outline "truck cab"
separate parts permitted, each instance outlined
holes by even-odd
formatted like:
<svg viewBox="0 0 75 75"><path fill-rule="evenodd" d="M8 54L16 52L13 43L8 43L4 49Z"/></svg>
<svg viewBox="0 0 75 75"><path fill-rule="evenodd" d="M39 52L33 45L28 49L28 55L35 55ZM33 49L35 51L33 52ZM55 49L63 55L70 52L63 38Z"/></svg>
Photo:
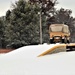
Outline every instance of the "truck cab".
<svg viewBox="0 0 75 75"><path fill-rule="evenodd" d="M51 24L49 28L50 41L50 43L59 43L57 42L65 43L69 43L70 41L70 33L68 25L62 24Z"/></svg>

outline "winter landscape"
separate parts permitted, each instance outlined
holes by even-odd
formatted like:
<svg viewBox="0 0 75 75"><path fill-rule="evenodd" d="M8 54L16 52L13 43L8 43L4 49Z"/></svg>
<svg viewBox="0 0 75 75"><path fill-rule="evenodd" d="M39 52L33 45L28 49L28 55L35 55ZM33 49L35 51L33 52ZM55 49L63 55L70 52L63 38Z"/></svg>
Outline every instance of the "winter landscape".
<svg viewBox="0 0 75 75"><path fill-rule="evenodd" d="M75 54L75 15L75 0L10 0L4 1L6 0L0 0L0 75L75 75L75 58L74 60ZM69 50L71 51L68 51Z"/></svg>
<svg viewBox="0 0 75 75"><path fill-rule="evenodd" d="M49 54L44 56L38 57L39 54L49 49L54 46L56 45L54 44L50 45L44 44L42 45L38 45L26 46L13 51L6 54L2 54L0 57L0 75L75 75L75 61L74 56L75 58L75 53L74 51L70 52L60 52L55 54L51 54L49 56Z"/></svg>

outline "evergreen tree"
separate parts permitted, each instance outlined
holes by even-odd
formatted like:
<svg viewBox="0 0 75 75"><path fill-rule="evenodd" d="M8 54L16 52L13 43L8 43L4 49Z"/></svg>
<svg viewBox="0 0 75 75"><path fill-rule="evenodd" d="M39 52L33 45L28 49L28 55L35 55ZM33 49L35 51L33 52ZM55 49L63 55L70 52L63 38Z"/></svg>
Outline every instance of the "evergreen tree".
<svg viewBox="0 0 75 75"><path fill-rule="evenodd" d="M4 48L5 47L5 43L4 34L5 26L4 21L5 23L4 19L5 21L4 17L5 18L3 15L1 18L0 16L0 48Z"/></svg>
<svg viewBox="0 0 75 75"><path fill-rule="evenodd" d="M20 0L16 2L14 6L16 7L13 7L13 11L12 9L11 14L10 12L8 16L6 13L7 18L5 19L10 21L9 22L6 28L6 32L5 37L6 35L7 43L11 44L9 43L22 43L26 45L34 43L39 43L39 19L38 14L37 14L39 9L37 5L31 5L24 0ZM11 19L8 19L9 18Z"/></svg>

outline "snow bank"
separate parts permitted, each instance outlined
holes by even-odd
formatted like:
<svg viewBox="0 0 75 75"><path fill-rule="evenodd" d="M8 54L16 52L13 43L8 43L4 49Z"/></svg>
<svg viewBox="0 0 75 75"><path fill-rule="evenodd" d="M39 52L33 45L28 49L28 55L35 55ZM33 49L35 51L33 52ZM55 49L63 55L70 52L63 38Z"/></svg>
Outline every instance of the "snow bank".
<svg viewBox="0 0 75 75"><path fill-rule="evenodd" d="M57 45L59 44L55 44L47 45L49 44L44 44L42 45L34 45L36 46L33 45L22 47L13 51L6 54L3 56L6 56L6 58L15 58L15 59L19 57L19 59L22 58L32 58L36 57L40 54L51 48L56 45Z"/></svg>
<svg viewBox="0 0 75 75"><path fill-rule="evenodd" d="M49 49L53 47L54 45L55 44L51 45L43 44L45 45L26 46L18 49L14 51L8 53L4 55L1 55L0 58L0 75L75 75L75 61L74 56L75 58L75 52L62 52L54 54L44 56L40 57L36 57L42 52L44 52L44 51ZM55 45L57 45L56 43Z"/></svg>

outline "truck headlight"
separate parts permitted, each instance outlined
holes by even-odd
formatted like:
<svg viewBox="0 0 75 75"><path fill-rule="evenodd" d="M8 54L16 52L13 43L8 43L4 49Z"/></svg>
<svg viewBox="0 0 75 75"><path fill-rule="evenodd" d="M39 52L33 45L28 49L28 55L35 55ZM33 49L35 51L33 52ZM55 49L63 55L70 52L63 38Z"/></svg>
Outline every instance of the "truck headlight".
<svg viewBox="0 0 75 75"><path fill-rule="evenodd" d="M62 39L65 39L65 37L62 37Z"/></svg>

